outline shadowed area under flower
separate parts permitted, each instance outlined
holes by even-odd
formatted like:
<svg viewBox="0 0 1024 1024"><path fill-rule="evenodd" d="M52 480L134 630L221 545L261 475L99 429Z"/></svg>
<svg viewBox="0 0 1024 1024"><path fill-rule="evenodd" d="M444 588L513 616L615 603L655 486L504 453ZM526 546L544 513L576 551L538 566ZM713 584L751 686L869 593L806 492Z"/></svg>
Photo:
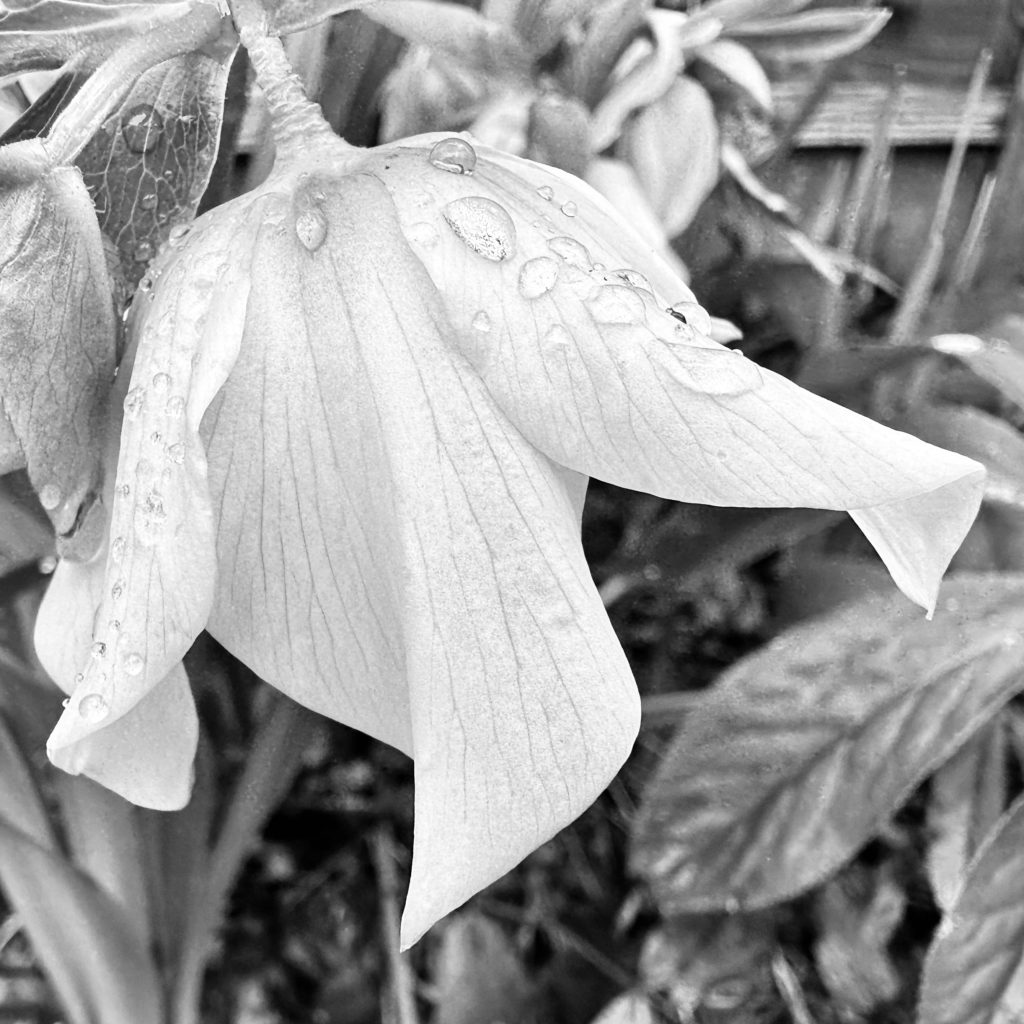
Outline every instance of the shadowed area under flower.
<svg viewBox="0 0 1024 1024"><path fill-rule="evenodd" d="M182 766L147 758L143 710L176 678L181 657L203 627L259 674L300 702L405 750L416 761L416 828L411 886L402 929L406 944L581 813L611 779L629 752L638 724L637 690L582 557L578 525L587 476L683 500L725 505L851 509L908 596L931 608L941 575L977 512L984 473L978 464L881 426L807 393L701 334L706 317L687 288L593 190L569 175L436 134L365 152L320 138L255 191L208 214L161 256L132 313L134 350L106 552L88 565L59 566L39 618L39 656L72 697L50 740L51 756L64 767L91 773L89 759L74 752L111 734L151 778L121 790L156 806L181 806ZM105 760L103 784L119 787Z"/></svg>

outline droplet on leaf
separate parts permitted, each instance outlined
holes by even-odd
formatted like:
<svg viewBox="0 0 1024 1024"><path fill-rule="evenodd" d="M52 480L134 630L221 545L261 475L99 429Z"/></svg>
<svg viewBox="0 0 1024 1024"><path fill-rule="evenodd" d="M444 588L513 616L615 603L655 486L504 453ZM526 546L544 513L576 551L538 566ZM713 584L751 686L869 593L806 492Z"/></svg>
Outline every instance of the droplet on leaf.
<svg viewBox="0 0 1024 1024"><path fill-rule="evenodd" d="M126 655L124 659L124 670L127 675L132 676L136 676L140 675L144 667L145 661L141 654L137 652L131 652Z"/></svg>
<svg viewBox="0 0 1024 1024"><path fill-rule="evenodd" d="M153 288L153 280L148 274L139 281L138 287L138 291L144 294L147 294L151 292Z"/></svg>
<svg viewBox="0 0 1024 1024"><path fill-rule="evenodd" d="M491 199L480 196L469 196L452 201L443 208L443 216L453 231L472 251L492 262L499 262L514 256L516 245L516 231L510 215L501 205Z"/></svg>
<svg viewBox="0 0 1024 1024"><path fill-rule="evenodd" d="M636 291L626 286L614 285L605 285L598 290L596 294L587 304L591 312L597 322L612 324L631 324L641 322L645 319L645 308L643 300Z"/></svg>
<svg viewBox="0 0 1024 1024"><path fill-rule="evenodd" d="M430 163L437 168L451 173L464 174L472 174L475 168L477 160L476 152L468 142L459 138L452 137L440 141L433 146L428 157Z"/></svg>
<svg viewBox="0 0 1024 1024"><path fill-rule="evenodd" d="M519 292L526 298L532 300L540 297L550 291L557 282L559 271L559 265L555 260L548 257L537 257L526 262L521 269L518 282Z"/></svg>
<svg viewBox="0 0 1024 1024"><path fill-rule="evenodd" d="M302 245L310 252L315 252L320 248L326 237L328 229L327 219L322 210L314 205L310 205L298 214L295 221L295 232Z"/></svg>
<svg viewBox="0 0 1024 1024"><path fill-rule="evenodd" d="M59 506L62 498L62 492L60 487L54 484L50 483L43 486L39 492L39 499L40 503L45 510L51 511Z"/></svg>
<svg viewBox="0 0 1024 1024"><path fill-rule="evenodd" d="M155 193L146 193L141 197L140 204L143 210L151 210L155 208L157 204L157 197Z"/></svg>
<svg viewBox="0 0 1024 1024"><path fill-rule="evenodd" d="M578 211L576 203L570 200L562 204L561 211L566 217L575 217Z"/></svg>
<svg viewBox="0 0 1024 1024"><path fill-rule="evenodd" d="M631 268L622 268L611 271L611 274L633 287L649 292L653 294L654 290L650 282L643 274L636 270Z"/></svg>
<svg viewBox="0 0 1024 1024"><path fill-rule="evenodd" d="M491 320L489 316L485 311L481 310L476 313L471 322L473 328L484 333L491 331Z"/></svg>
<svg viewBox="0 0 1024 1024"><path fill-rule="evenodd" d="M552 201L554 197L554 189L550 186L545 185L537 188L537 193L544 201Z"/></svg>
<svg viewBox="0 0 1024 1024"><path fill-rule="evenodd" d="M710 315L699 304L688 301L683 301L675 304L667 309L668 313L678 320L692 327L704 335L710 335L712 327Z"/></svg>
<svg viewBox="0 0 1024 1024"><path fill-rule="evenodd" d="M140 154L149 152L156 146L163 128L163 117L152 107L146 104L139 104L126 114L121 127L122 135L129 150Z"/></svg>
<svg viewBox="0 0 1024 1024"><path fill-rule="evenodd" d="M109 713L109 705L104 697L96 693L84 695L78 705L79 714L84 721L92 723L103 720Z"/></svg>
<svg viewBox="0 0 1024 1024"><path fill-rule="evenodd" d="M426 222L418 222L410 227L408 231L408 238L414 243L424 248L430 248L437 244L439 238L438 233L434 226Z"/></svg>
<svg viewBox="0 0 1024 1024"><path fill-rule="evenodd" d="M565 236L559 236L548 240L548 244L550 250L560 257L563 261L581 271L588 272L593 268L592 258L588 250L583 244L572 238Z"/></svg>

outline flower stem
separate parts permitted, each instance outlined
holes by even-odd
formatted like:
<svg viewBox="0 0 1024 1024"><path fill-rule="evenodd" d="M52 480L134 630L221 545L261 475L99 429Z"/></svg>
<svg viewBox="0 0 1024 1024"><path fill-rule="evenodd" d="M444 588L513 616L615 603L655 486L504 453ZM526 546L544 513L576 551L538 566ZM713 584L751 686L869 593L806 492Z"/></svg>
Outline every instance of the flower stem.
<svg viewBox="0 0 1024 1024"><path fill-rule="evenodd" d="M222 28L222 12L212 4L203 2L195 5L187 14L167 23L154 25L141 32L112 54L90 77L56 120L45 140L46 149L55 166L71 164L107 118L123 101L140 76L152 67L175 56L190 52L217 38Z"/></svg>
<svg viewBox="0 0 1024 1024"><path fill-rule="evenodd" d="M258 0L229 0L233 18L241 40L247 50L256 75L256 80L265 97L269 109L274 140L280 156L299 150L300 140L304 149L312 138L329 138L334 145L347 145L333 131L322 115L320 107L309 99L298 77L293 71L280 40L270 34L268 14Z"/></svg>

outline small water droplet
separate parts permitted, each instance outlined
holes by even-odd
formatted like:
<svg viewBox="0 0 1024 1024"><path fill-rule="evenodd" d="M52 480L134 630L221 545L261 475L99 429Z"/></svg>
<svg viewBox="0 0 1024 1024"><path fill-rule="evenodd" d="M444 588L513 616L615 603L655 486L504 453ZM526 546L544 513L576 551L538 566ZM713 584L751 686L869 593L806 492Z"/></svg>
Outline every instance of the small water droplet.
<svg viewBox="0 0 1024 1024"><path fill-rule="evenodd" d="M162 496L155 490L151 490L136 508L135 525L136 534L141 543L148 544L155 543L168 517L163 503Z"/></svg>
<svg viewBox="0 0 1024 1024"><path fill-rule="evenodd" d="M115 492L120 498L126 499L130 496L131 490L129 483L123 483L115 488Z"/></svg>
<svg viewBox="0 0 1024 1024"><path fill-rule="evenodd" d="M145 263L151 260L154 254L154 246L147 240L143 240L136 245L133 251L133 259L139 263Z"/></svg>
<svg viewBox="0 0 1024 1024"><path fill-rule="evenodd" d="M578 211L576 203L570 200L563 203L560 209L563 214L568 217L575 217Z"/></svg>
<svg viewBox="0 0 1024 1024"><path fill-rule="evenodd" d="M152 378L151 382L154 388L161 390L165 390L170 388L173 382L171 376L163 372L157 372Z"/></svg>
<svg viewBox="0 0 1024 1024"><path fill-rule="evenodd" d="M536 189L538 195L545 201L552 201L554 197L554 190L551 186L545 185Z"/></svg>
<svg viewBox="0 0 1024 1024"><path fill-rule="evenodd" d="M165 410L168 415L175 416L179 416L184 412L186 404L184 397L180 396L172 396L166 401Z"/></svg>
<svg viewBox="0 0 1024 1024"><path fill-rule="evenodd" d="M548 240L547 244L550 250L560 257L567 264L585 272L591 271L593 266L591 256L588 250L583 244L572 238L565 236L559 236Z"/></svg>
<svg viewBox="0 0 1024 1024"><path fill-rule="evenodd" d="M310 252L315 252L321 247L327 235L328 229L328 222L322 210L315 206L311 205L296 216L295 225L295 232L301 244Z"/></svg>
<svg viewBox="0 0 1024 1024"><path fill-rule="evenodd" d="M126 417L131 420L136 420L141 413L145 403L145 390L139 386L130 390L127 394L124 400L123 406Z"/></svg>
<svg viewBox="0 0 1024 1024"><path fill-rule="evenodd" d="M119 632L121 628L121 624L120 620L116 619L111 619L108 623L108 629L115 633Z"/></svg>
<svg viewBox="0 0 1024 1024"><path fill-rule="evenodd" d="M572 346L573 342L572 336L566 328L560 324L553 324L545 334L544 341L545 346L558 351L566 351Z"/></svg>
<svg viewBox="0 0 1024 1024"><path fill-rule="evenodd" d="M408 237L413 243L425 248L430 248L436 245L439 239L438 233L434 226L426 222L419 222L412 225L408 231Z"/></svg>
<svg viewBox="0 0 1024 1024"><path fill-rule="evenodd" d="M110 592L112 600L117 601L122 597L125 591L126 581L122 578L117 579L111 587L111 592Z"/></svg>
<svg viewBox="0 0 1024 1024"><path fill-rule="evenodd" d="M84 673L80 672L75 674L74 680L74 684L76 687L81 684L84 680Z"/></svg>
<svg viewBox="0 0 1024 1024"><path fill-rule="evenodd" d="M640 272L631 268L622 268L611 271L612 276L616 277L631 286L652 293L653 295L654 289L648 279Z"/></svg>
<svg viewBox="0 0 1024 1024"><path fill-rule="evenodd" d="M172 462L179 465L183 464L185 457L185 445L180 442L168 446L166 450L167 458Z"/></svg>
<svg viewBox="0 0 1024 1024"><path fill-rule="evenodd" d="M709 315L699 304L688 301L684 301L675 304L666 310L670 315L705 335L709 337L711 330L711 319Z"/></svg>
<svg viewBox="0 0 1024 1024"><path fill-rule="evenodd" d="M62 493L61 488L57 485L52 483L48 483L41 488L39 492L39 499L40 503L45 510L51 511L59 506L62 498Z"/></svg>
<svg viewBox="0 0 1024 1024"><path fill-rule="evenodd" d="M510 215L503 207L493 200L480 196L471 196L455 200L447 204L442 211L446 221L458 238L477 254L490 261L499 262L507 259L514 255L516 247L516 231Z"/></svg>
<svg viewBox="0 0 1024 1024"><path fill-rule="evenodd" d="M139 676L143 670L145 663L143 656L137 652L129 652L124 659L124 670L127 675L132 676Z"/></svg>
<svg viewBox="0 0 1024 1024"><path fill-rule="evenodd" d="M440 141L433 146L428 157L429 162L434 166L447 172L461 174L472 174L476 166L477 158L476 152L470 143L460 138L452 137Z"/></svg>
<svg viewBox="0 0 1024 1024"><path fill-rule="evenodd" d="M63 708L67 708L69 706L70 702L70 698L64 698L61 703Z"/></svg>
<svg viewBox="0 0 1024 1024"><path fill-rule="evenodd" d="M175 175L174 170L169 168L163 172L163 178L169 182L174 180Z"/></svg>
<svg viewBox="0 0 1024 1024"><path fill-rule="evenodd" d="M471 322L473 328L485 334L491 330L491 320L489 316L485 311L481 310L476 313Z"/></svg>
<svg viewBox="0 0 1024 1024"><path fill-rule="evenodd" d="M172 247L176 247L183 243L184 240L190 232L190 225L177 224L171 228L168 237L168 242Z"/></svg>
<svg viewBox="0 0 1024 1024"><path fill-rule="evenodd" d="M588 306L593 316L599 323L618 324L632 324L645 320L645 306L643 300L637 292L629 287L621 285L606 285L601 287L593 298L589 300Z"/></svg>
<svg viewBox="0 0 1024 1024"><path fill-rule="evenodd" d="M141 197L140 204L143 210L151 210L155 208L157 204L157 197L155 193L146 193Z"/></svg>
<svg viewBox="0 0 1024 1024"><path fill-rule="evenodd" d="M147 274L139 282L138 287L138 291L143 294L147 294L151 292L153 288L153 278Z"/></svg>
<svg viewBox="0 0 1024 1024"><path fill-rule="evenodd" d="M111 542L111 556L114 562L119 563L123 561L126 553L126 543L124 537L118 536Z"/></svg>
<svg viewBox="0 0 1024 1024"><path fill-rule="evenodd" d="M85 721L90 723L99 722L109 715L109 706L106 700L101 694L91 693L82 697L78 705L79 716Z"/></svg>
<svg viewBox="0 0 1024 1024"><path fill-rule="evenodd" d="M557 282L560 267L557 261L548 257L538 257L528 260L522 267L519 275L518 286L520 293L526 298L532 300L537 299L551 290Z"/></svg>
<svg viewBox="0 0 1024 1024"><path fill-rule="evenodd" d="M93 659L101 659L106 655L107 647L105 643L101 641L96 641L91 645L90 652Z"/></svg>
<svg viewBox="0 0 1024 1024"><path fill-rule="evenodd" d="M157 145L163 127L163 119L159 112L147 104L139 104L132 108L124 118L121 128L122 135L127 146L134 153L148 153Z"/></svg>

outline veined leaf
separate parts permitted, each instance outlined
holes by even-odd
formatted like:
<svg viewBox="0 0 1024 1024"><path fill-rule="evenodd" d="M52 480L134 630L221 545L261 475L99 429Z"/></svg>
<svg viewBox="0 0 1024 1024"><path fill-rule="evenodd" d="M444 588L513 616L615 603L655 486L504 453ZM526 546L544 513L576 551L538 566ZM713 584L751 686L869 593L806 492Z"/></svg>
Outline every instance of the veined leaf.
<svg viewBox="0 0 1024 1024"><path fill-rule="evenodd" d="M941 927L926 960L922 978L917 1024L1010 1024L1024 1012L1024 797L1010 808L987 839L970 866L962 890Z"/></svg>
<svg viewBox="0 0 1024 1024"><path fill-rule="evenodd" d="M901 599L871 597L787 632L725 673L702 706L690 713L647 791L633 837L632 868L647 879L664 911L702 910L734 905L756 908L787 899L818 882L855 854L919 782L954 752L1023 685L1024 577L980 576L949 580L934 624L918 618Z"/></svg>

